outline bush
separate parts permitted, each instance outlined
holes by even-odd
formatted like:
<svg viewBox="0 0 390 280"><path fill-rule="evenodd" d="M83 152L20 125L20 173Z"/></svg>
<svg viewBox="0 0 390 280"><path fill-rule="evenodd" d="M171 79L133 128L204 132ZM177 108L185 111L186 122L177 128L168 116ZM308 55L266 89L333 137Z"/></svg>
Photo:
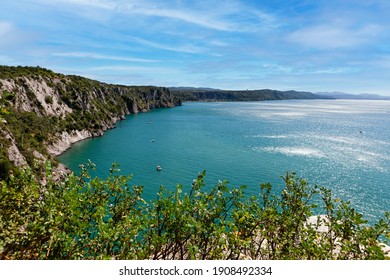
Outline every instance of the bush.
<svg viewBox="0 0 390 280"><path fill-rule="evenodd" d="M48 95L46 96L45 97L45 102L48 104L52 104L53 103L53 99L52 96Z"/></svg>
<svg viewBox="0 0 390 280"><path fill-rule="evenodd" d="M381 259L385 258L377 240L389 233L390 218L388 214L373 226L368 226L361 216L345 202L333 200L330 191L323 188L310 187L304 179L300 179L289 173L283 178L286 186L280 195L273 194L271 185L262 183L258 196L245 197L245 187L229 188L227 182L220 182L209 190L205 191L204 180L205 172L199 174L187 194L180 185L173 192L161 187L156 200L148 203L141 198L143 187L129 185L130 176L118 175L118 165L113 165L107 179L91 178L88 171L93 165L82 166L80 177L71 173L63 182L54 182L51 176L51 165L47 165L47 185L41 185L37 183L33 174L29 169L22 170L18 176L11 176L8 182L2 180L0 191L0 259L7 259ZM307 220L317 206L312 202L316 195L323 200L323 213L328 216L323 222L328 226L326 231L319 231L320 220L310 225Z"/></svg>
<svg viewBox="0 0 390 280"><path fill-rule="evenodd" d="M12 169L12 165L7 157L1 154L0 155L0 180L8 180L10 174Z"/></svg>

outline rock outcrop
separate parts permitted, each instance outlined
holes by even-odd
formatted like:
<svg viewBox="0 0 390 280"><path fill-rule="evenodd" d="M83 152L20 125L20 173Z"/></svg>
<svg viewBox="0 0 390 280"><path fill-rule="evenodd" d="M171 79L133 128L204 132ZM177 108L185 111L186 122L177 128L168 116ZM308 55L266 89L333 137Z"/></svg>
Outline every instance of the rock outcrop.
<svg viewBox="0 0 390 280"><path fill-rule="evenodd" d="M9 132L10 131L5 131L1 129L0 130L0 134L1 138L2 138L9 141L10 143L7 148L6 151L8 155L9 160L13 162L16 166L22 166L27 164L27 162L25 158L20 151L15 140Z"/></svg>
<svg viewBox="0 0 390 280"><path fill-rule="evenodd" d="M71 147L71 145L77 142L94 136L92 134L90 131L86 130L78 131L80 130L75 130L69 133L67 131L63 131L60 135L57 135L57 141L47 147L48 152L52 155L56 156L61 154L65 151Z"/></svg>

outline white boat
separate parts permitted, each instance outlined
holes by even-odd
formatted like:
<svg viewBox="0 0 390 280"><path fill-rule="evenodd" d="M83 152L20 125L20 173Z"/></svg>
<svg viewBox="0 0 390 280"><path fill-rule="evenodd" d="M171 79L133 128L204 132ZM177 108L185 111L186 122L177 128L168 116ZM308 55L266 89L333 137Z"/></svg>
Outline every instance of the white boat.
<svg viewBox="0 0 390 280"><path fill-rule="evenodd" d="M162 169L160 165L157 165L156 169L157 171L161 171Z"/></svg>

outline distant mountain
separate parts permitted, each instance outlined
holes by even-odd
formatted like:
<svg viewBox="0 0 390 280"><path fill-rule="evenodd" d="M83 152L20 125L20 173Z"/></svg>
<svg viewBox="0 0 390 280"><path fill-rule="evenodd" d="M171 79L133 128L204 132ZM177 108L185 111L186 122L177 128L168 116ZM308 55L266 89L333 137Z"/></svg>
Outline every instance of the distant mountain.
<svg viewBox="0 0 390 280"><path fill-rule="evenodd" d="M341 92L316 92L315 94L326 98L345 99L367 100L390 100L390 97L386 96L382 96L377 94L371 94L367 93L357 94L352 94Z"/></svg>

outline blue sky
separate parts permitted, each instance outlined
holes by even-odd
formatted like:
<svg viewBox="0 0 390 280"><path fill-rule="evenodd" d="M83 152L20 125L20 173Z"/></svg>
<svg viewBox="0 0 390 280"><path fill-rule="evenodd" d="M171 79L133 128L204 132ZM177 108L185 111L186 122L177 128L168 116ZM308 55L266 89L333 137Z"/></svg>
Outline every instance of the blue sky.
<svg viewBox="0 0 390 280"><path fill-rule="evenodd" d="M300 1L290 0L260 1L232 0L221 1L207 0L201 1L111 0L0 0L0 65L18 65L41 66L66 74L77 74L105 82L132 85L182 86L211 87L225 89L256 89L269 88L282 90L331 91L340 91L352 93L375 93L390 96L390 1L384 0L326 0Z"/></svg>

